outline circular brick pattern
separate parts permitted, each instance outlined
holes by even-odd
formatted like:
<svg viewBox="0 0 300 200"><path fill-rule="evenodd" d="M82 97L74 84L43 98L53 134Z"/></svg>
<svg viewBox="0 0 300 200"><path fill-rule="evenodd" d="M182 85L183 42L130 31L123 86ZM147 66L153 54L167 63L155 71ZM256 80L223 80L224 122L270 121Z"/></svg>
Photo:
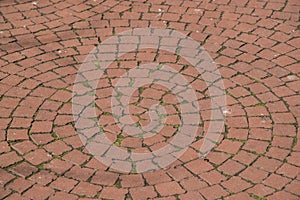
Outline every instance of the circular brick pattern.
<svg viewBox="0 0 300 200"><path fill-rule="evenodd" d="M204 122L200 121L200 111L210 112L210 119L206 120L207 127L203 139L203 143L199 150L199 156L204 157L215 145L224 126L225 118L223 112L226 105L226 94L223 81L214 61L198 42L177 31L170 29L148 28L137 28L113 36L104 41L91 51L84 61L77 73L73 88L72 107L76 129L85 148L97 159L112 169L127 173L132 172L141 173L165 168L181 157L195 139L197 133ZM134 68L126 63L123 57L131 53L138 54L148 49L156 55L168 53L178 58L172 63L174 67L168 66L169 63L144 63L143 57L135 57L138 65ZM200 79L206 86L208 104L204 107L200 108L198 104L197 85L192 86L193 81L198 83ZM143 150L135 151L136 144L132 144L126 148L118 148L123 143L124 137L126 142L143 142L149 138L162 148L154 148L144 143ZM163 139L165 144L158 140L157 134L166 134L164 127L175 130L171 137ZM110 82L110 87L103 87L99 82L103 77ZM183 60L186 64L177 66L177 60ZM165 100L169 96L175 104ZM105 117L110 118L110 122L106 125ZM152 85L152 91L143 86ZM112 140L108 138L114 135L118 139ZM93 104L95 97L98 101L97 105ZM148 124L143 124L148 115ZM182 74L175 68L182 68ZM165 110L172 107L174 112ZM194 72L187 75L185 71ZM162 87L169 90L164 92ZM139 111L130 109L131 108L139 109Z"/></svg>
<svg viewBox="0 0 300 200"><path fill-rule="evenodd" d="M166 0L118 1L108 0L24 1L2 0L0 6L0 92L1 96L0 101L0 199L82 199L86 198L119 199L213 199L225 198L232 199L299 199L300 169L300 149L298 124L300 120L299 105L300 100L299 89L300 82L299 59L299 2L294 0L282 1L228 0L202 1ZM137 114L136 122L147 125L150 118L146 111L154 104L160 103L170 115L166 119L167 126L162 129L161 133L143 140L119 133L110 135L108 130L117 130L105 106L110 104L108 99L113 87L129 66L133 68L139 65L156 62L160 64L166 64L182 74L196 90L200 111L201 123L195 139L188 149L180 158L165 169L137 174L131 173L122 173L111 169L94 158L81 142L74 127L74 121L72 113L72 96L73 84L80 66L91 50L101 42L115 34L134 28L152 27L173 29L187 35L201 44L214 60L223 79L227 94L227 106L222 110L226 118L225 127L216 147L203 159L199 158L198 152L209 124L211 112L208 108L209 94L205 82L190 64L180 57L165 51L149 50L127 53L111 64L104 77L99 81L95 104L99 105L99 119L107 133L109 139L121 148L139 151L160 149L173 137L178 127L178 118L177 102L167 88L160 85L150 84L135 92L130 99L133 103L132 112Z"/></svg>

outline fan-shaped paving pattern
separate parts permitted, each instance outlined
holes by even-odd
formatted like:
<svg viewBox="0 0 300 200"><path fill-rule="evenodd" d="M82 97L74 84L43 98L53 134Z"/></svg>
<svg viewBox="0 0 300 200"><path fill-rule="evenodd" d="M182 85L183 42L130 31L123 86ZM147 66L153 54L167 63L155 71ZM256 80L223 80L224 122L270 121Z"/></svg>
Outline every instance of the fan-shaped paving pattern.
<svg viewBox="0 0 300 200"><path fill-rule="evenodd" d="M48 0L38 1L16 0L1 0L0 5L0 113L0 199L83 199L87 198L114 199L222 199L299 199L300 175L299 114L300 102L299 89L300 82L299 49L299 0L278 0L266 1L244 0L187 1L183 0L151 0L129 1L99 0ZM199 159L198 154L210 115L208 111L202 110L198 137L183 156L166 169L140 174L124 174L109 169L94 158L83 146L74 128L71 102L73 85L78 70L82 62L92 49L102 41L116 33L138 27L148 27L171 28L186 34L203 45L217 64L224 81L227 93L226 126L218 145L207 155L206 159ZM169 122L174 123L155 137L142 141L118 134L113 135L109 138L122 148L153 149L161 147L176 131L176 107L171 94L166 94L167 90L154 85L148 85L132 97L132 101L138 100L132 108L140 124L147 123L148 115L143 115L148 104L143 105L143 101L152 100L166 106L174 116ZM159 51L145 52L128 53L123 60L116 62L117 70L107 71L112 78L102 78L99 83L99 91L96 102L99 106L99 120L107 127L116 130L113 126L109 127L110 119L105 106L109 102L103 94L107 94L113 86L115 77L122 75L122 68L155 61L167 64L183 74L191 83L194 69L178 56ZM200 108L205 108L209 101L205 83L200 78L191 84L197 91Z"/></svg>

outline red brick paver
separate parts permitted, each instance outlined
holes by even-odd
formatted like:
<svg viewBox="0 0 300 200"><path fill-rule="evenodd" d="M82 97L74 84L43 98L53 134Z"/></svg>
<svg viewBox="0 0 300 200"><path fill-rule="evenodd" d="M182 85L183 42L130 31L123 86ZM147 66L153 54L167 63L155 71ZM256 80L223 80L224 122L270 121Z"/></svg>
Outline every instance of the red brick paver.
<svg viewBox="0 0 300 200"><path fill-rule="evenodd" d="M300 2L296 0L274 0L270 1L248 0L215 0L211 1L165 0L118 1L112 0L43 0L37 1L21 0L0 0L0 182L0 199L138 199L300 199L300 133L299 129L300 117L300 73L299 54L300 43L299 20ZM198 158L198 154L210 115L206 109L201 110L201 122L198 135L186 153L165 169L138 174L118 172L96 160L83 145L74 127L71 102L73 85L78 69L86 57L94 47L114 34L134 28L146 27L169 28L186 34L201 44L215 61L223 79L227 96L227 104L225 128L216 147L203 159ZM122 132L115 124L110 111L110 96L114 85L126 71L140 64L155 62L166 63L185 77L196 90L196 94L201 108L206 108L208 100L207 86L203 80L197 78L194 68L182 58L161 50L155 51L148 49L142 52L126 54L113 63L99 82L96 94L97 113L102 127L106 135L116 146L138 152L149 152L160 148L167 144L176 133L180 120L178 102L167 88L154 84L147 85L135 92L130 100L135 121L141 125L147 125L150 119L147 110L153 104L163 105L168 113L166 121L167 126L158 135L145 139L130 137ZM125 43L129 38L132 44L139 43L138 38L131 37L120 41ZM160 43L166 45L171 42L164 38ZM112 45L106 49L115 52L116 48ZM123 44L118 51L125 50L128 46ZM143 40L153 42L144 36Z"/></svg>

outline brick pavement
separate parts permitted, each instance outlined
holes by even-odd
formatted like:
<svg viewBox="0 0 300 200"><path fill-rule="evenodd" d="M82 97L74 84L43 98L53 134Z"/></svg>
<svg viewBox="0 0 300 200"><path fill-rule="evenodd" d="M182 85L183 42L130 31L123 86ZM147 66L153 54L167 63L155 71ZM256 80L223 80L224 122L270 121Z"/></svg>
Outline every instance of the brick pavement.
<svg viewBox="0 0 300 200"><path fill-rule="evenodd" d="M299 18L300 3L296 0L224 0L202 1L172 0L142 0L126 1L104 0L42 0L38 1L16 0L0 0L0 113L0 199L138 199L300 199L300 134L298 126L300 122L300 82L299 49L300 45ZM197 152L203 140L210 112L201 112L202 123L197 136L186 152L176 162L164 169L143 173L121 173L111 169L97 160L85 149L74 128L72 112L72 87L81 63L94 47L114 34L133 28L154 27L174 29L188 35L200 43L215 61L222 76L226 88L227 96L226 124L218 144L203 160L199 158ZM134 151L153 151L167 144L176 132L180 120L176 101L168 89L154 84L146 85L140 90L136 91L131 99L133 113L137 122L141 125L149 124L149 116L146 112L150 105L161 102L168 112L165 129L159 134L146 139L131 137L117 130L110 113L109 99L114 83L129 69L141 64L155 62L166 63L186 77L196 89L200 107L207 104L208 96L205 83L196 77L192 66L179 57L164 51L145 51L126 54L113 63L107 70L98 87L96 95L97 113L106 135L116 146Z"/></svg>

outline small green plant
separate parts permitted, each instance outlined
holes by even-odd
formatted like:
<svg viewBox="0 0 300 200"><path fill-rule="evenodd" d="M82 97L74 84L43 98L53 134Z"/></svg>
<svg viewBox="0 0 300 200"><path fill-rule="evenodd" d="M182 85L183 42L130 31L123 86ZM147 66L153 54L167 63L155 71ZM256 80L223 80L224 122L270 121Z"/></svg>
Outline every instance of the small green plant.
<svg viewBox="0 0 300 200"><path fill-rule="evenodd" d="M266 104L261 102L259 103L254 105L254 107L263 106L264 108Z"/></svg>
<svg viewBox="0 0 300 200"><path fill-rule="evenodd" d="M114 185L114 187L118 188L122 188L121 182L119 178Z"/></svg>
<svg viewBox="0 0 300 200"><path fill-rule="evenodd" d="M120 147L121 145L122 140L123 142L124 136L123 135L119 135L118 134L117 139L114 143L114 145Z"/></svg>
<svg viewBox="0 0 300 200"><path fill-rule="evenodd" d="M257 200L266 200L268 199L264 197L260 197L254 194L250 194L250 198L251 197Z"/></svg>

